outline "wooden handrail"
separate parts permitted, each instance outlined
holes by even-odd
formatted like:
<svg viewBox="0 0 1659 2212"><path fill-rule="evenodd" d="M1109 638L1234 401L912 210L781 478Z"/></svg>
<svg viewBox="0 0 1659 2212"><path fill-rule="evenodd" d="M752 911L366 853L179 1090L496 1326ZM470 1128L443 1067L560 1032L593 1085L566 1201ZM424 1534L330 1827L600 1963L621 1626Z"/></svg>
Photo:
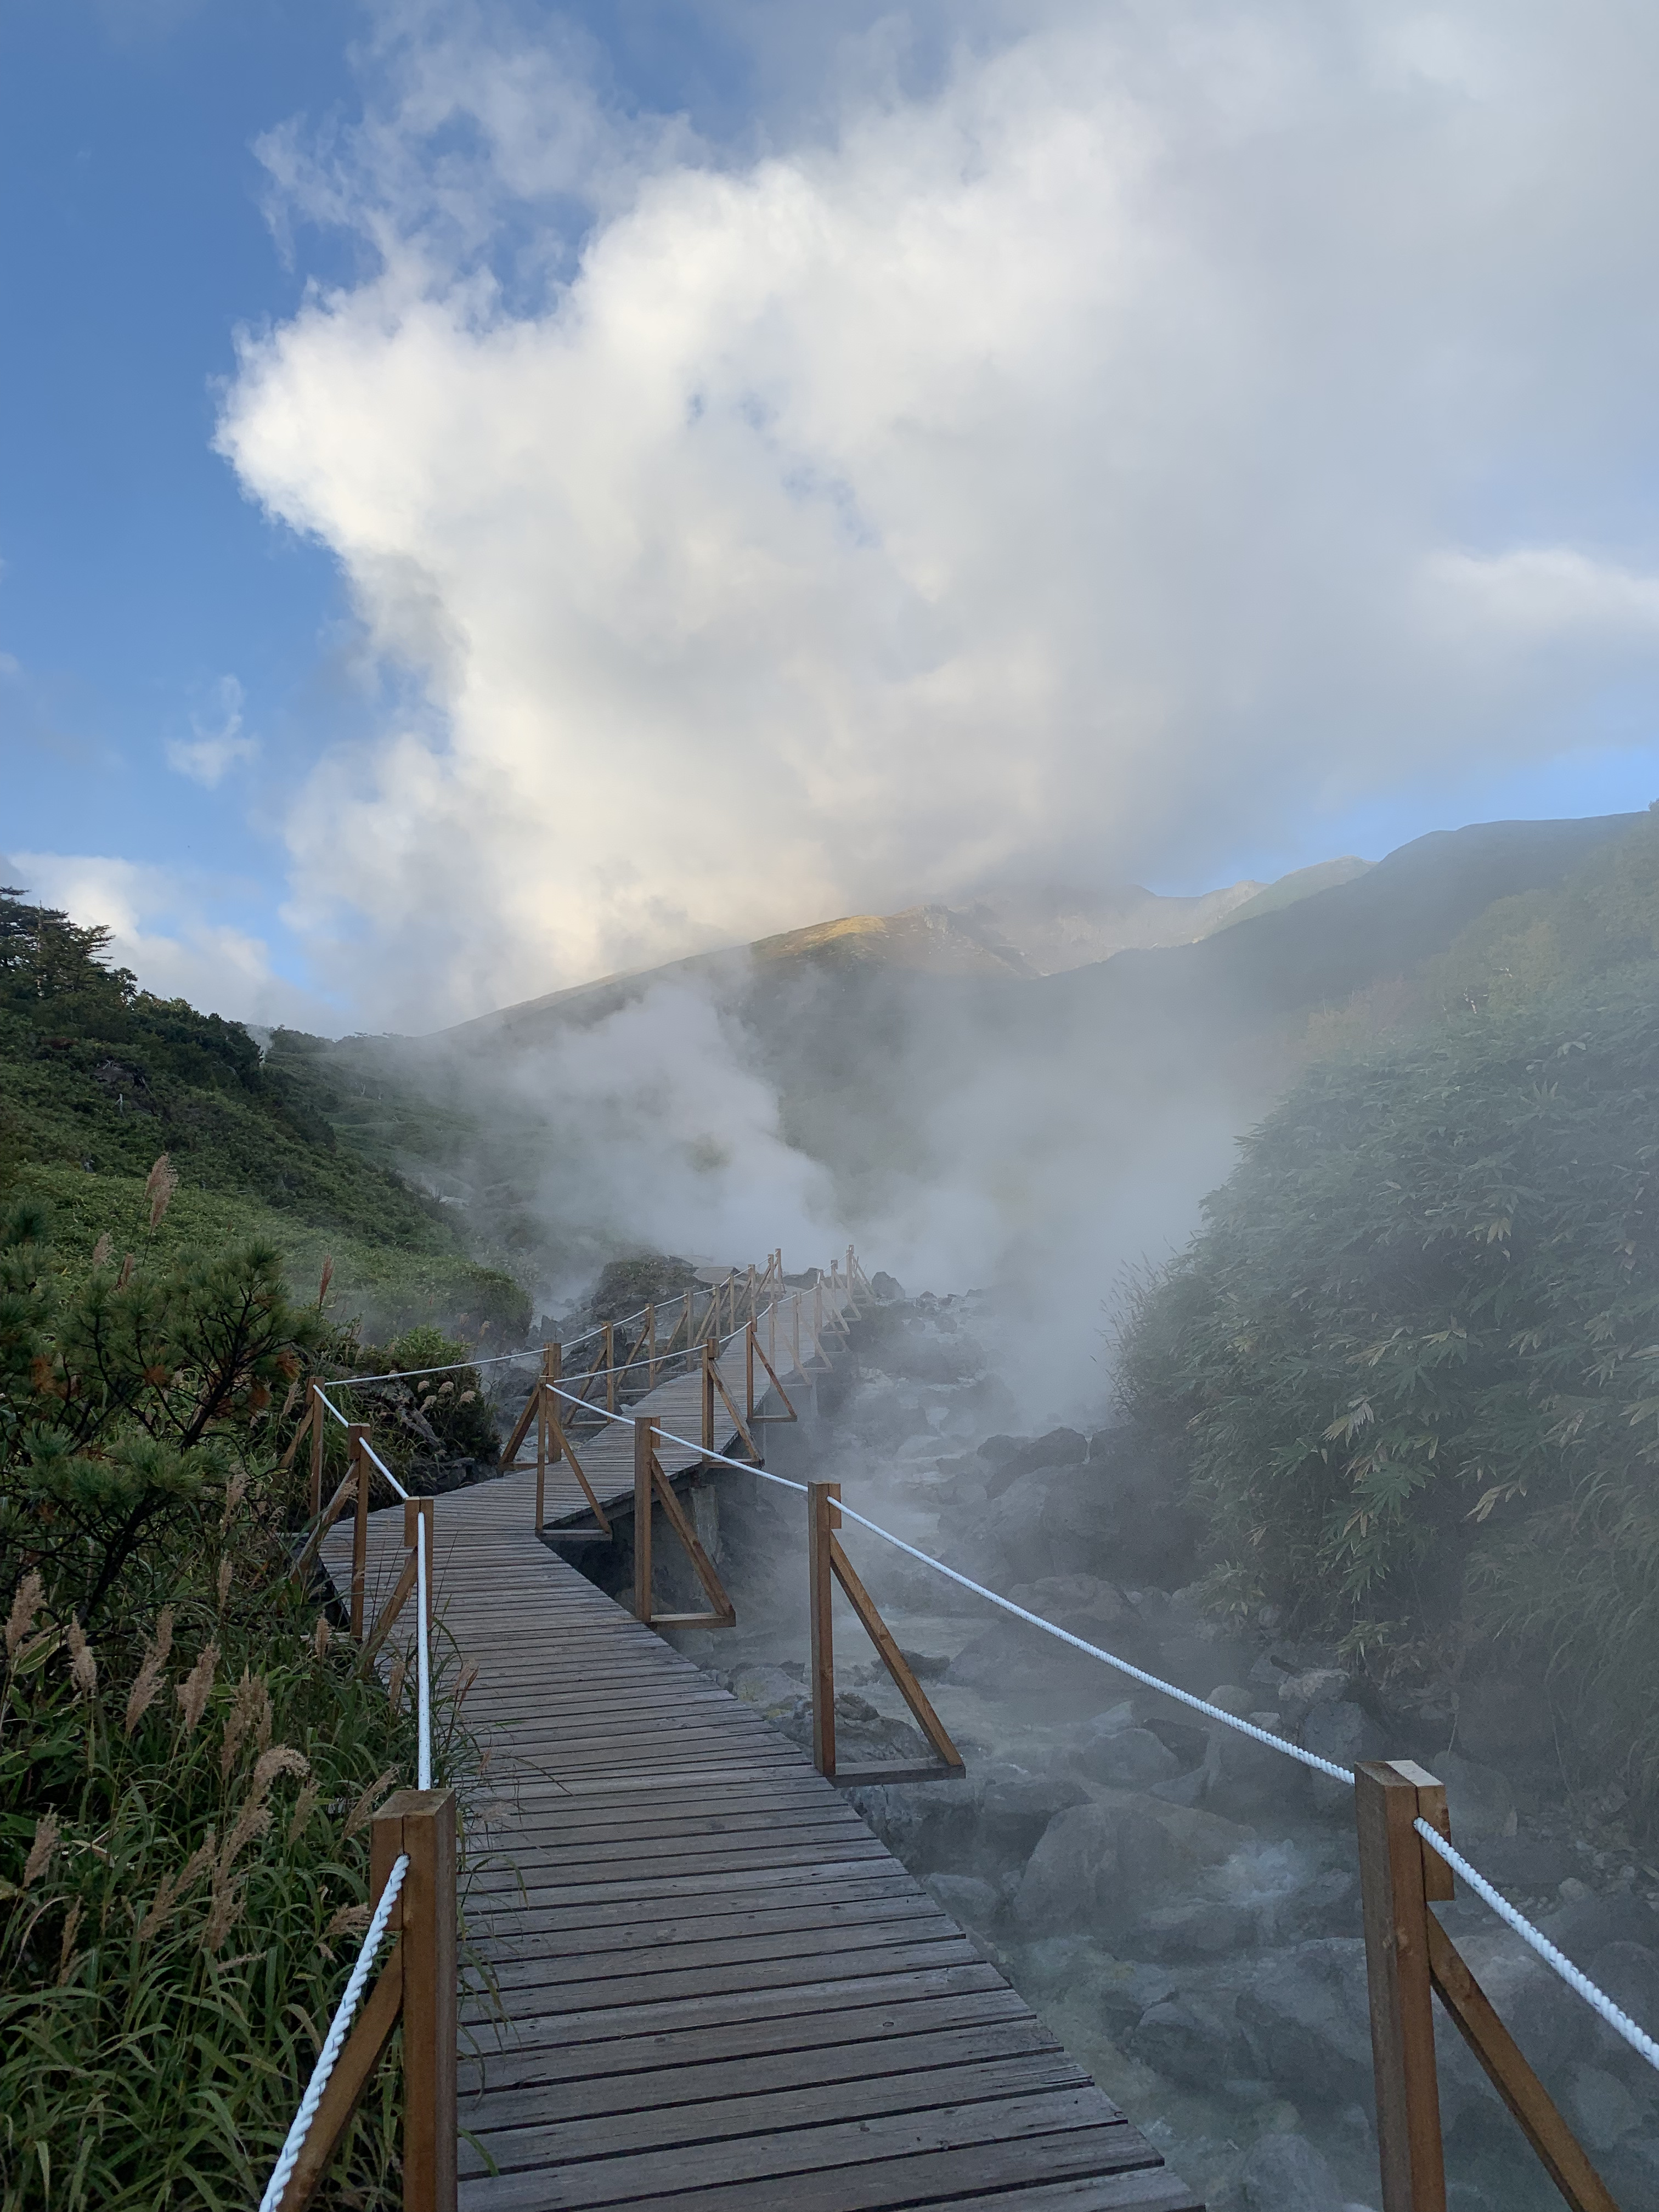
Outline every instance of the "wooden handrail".
<svg viewBox="0 0 1659 2212"><path fill-rule="evenodd" d="M1415 1832L1419 1818L1450 1842L1444 1785L1412 1761L1367 1761L1354 1770L1383 2212L1444 2212L1446 2192L1431 1993L1438 1996L1573 2212L1619 2212L1615 2201L1429 1905L1454 1896L1452 1870Z"/></svg>
<svg viewBox="0 0 1659 2212"><path fill-rule="evenodd" d="M455 2212L458 2182L457 2072L459 2006L456 1885L457 1802L453 1790L399 1790L375 1814L371 1835L370 1908L378 1905L398 1857L407 1854L410 1863L389 1923L396 1940L339 2055L280 2203L279 2212L304 2212L325 2176L355 2111L399 2023L403 2027L404 2116L402 2192L404 2212Z"/></svg>

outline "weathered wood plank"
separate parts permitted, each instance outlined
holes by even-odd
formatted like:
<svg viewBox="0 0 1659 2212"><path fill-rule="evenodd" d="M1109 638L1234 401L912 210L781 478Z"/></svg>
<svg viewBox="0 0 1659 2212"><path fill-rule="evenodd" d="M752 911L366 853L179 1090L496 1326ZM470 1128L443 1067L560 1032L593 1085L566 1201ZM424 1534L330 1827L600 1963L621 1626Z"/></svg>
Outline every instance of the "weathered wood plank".
<svg viewBox="0 0 1659 2212"><path fill-rule="evenodd" d="M459 2041L464 2205L476 2212L650 2204L677 2212L866 2212L924 2204L1028 2205L1044 2212L1197 2212L1195 2201L963 1934L793 1744L586 1583L532 1533L534 1468L440 1500L434 1553L440 1617L478 1672L465 1717L489 1748L493 1792L475 1811L465 1908L469 1937L494 1986L470 1979ZM689 1469L700 1458L701 1382L692 1375L639 1402L686 1443L664 1446L665 1472ZM596 1428L582 1459L603 1503L632 1498L632 1430ZM399 1514L368 1516L362 1561L366 1586L384 1601L404 1561ZM586 1498L548 1468L544 1510L592 1521ZM352 1530L340 1529L323 1547L331 1572L349 1571Z"/></svg>

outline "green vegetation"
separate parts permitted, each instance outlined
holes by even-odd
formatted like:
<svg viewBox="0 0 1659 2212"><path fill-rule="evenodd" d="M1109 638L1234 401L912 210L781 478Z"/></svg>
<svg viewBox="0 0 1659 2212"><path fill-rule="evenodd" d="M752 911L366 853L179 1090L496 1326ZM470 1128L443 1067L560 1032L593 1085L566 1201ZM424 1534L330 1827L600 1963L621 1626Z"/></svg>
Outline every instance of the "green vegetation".
<svg viewBox="0 0 1659 2212"><path fill-rule="evenodd" d="M161 1249L169 1182L152 1179L157 1246L142 1260L93 1263L53 1245L42 1207L15 1203L0 1222L0 1612L7 1615L0 1685L0 2201L7 2208L245 2207L258 2197L338 1996L367 1911L368 1819L376 1802L413 1765L406 1694L388 1698L290 1577L288 1534L301 1511L299 1476L283 1477L276 1456L324 1330L317 1309L289 1300L274 1248ZM334 2202L389 2205L397 2197L396 2075L391 2068L355 2122L334 2183Z"/></svg>
<svg viewBox="0 0 1659 2212"><path fill-rule="evenodd" d="M256 1238L273 1247L295 1279L317 1279L325 1255L333 1257L337 1298L356 1307L374 1334L434 1322L476 1341L518 1338L529 1322L527 1298L510 1274L475 1265L448 1211L408 1183L386 1163L340 1141L319 1103L305 1051L275 1053L266 1060L242 1027L139 991L131 973L107 964L108 934L0 890L0 1194L49 1200L64 1239L111 1237L117 1251L139 1248L150 1235L145 1176L164 1152L180 1178L177 1203L155 1238L159 1249Z"/></svg>
<svg viewBox="0 0 1659 2212"><path fill-rule="evenodd" d="M1492 1638L1542 1656L1592 1757L1615 1761L1650 1803L1659 1797L1659 815L1601 849L1559 890L1502 901L1393 994L1369 994L1312 1025L1326 1056L1253 1136L1190 1249L1133 1299L1122 1343L1121 1393L1132 1413L1179 1442L1214 1537L1216 1601L1243 1607L1273 1600L1300 1626L1333 1632L1395 1663Z"/></svg>

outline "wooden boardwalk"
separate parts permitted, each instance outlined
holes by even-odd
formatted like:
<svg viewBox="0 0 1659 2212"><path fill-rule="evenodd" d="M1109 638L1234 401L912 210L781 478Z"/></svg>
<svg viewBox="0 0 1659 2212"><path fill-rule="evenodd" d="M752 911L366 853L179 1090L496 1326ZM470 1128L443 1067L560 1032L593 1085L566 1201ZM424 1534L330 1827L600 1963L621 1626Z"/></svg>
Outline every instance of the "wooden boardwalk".
<svg viewBox="0 0 1659 2212"><path fill-rule="evenodd" d="M462 2212L625 2206L680 2212L860 2212L939 2205L1056 2212L1199 2212L1198 2202L798 1748L592 1586L533 1535L533 1469L442 1498L436 1510L438 1612L477 1674L464 1711L488 1753L487 1802L471 1809L464 1913L471 1961L463 2013L460 2112ZM371 1516L370 1587L389 1588L403 1557L401 1511ZM325 1552L337 1583L349 1572L349 1534L337 1528ZM626 1482L606 1483L601 1497L632 1498L631 1453Z"/></svg>

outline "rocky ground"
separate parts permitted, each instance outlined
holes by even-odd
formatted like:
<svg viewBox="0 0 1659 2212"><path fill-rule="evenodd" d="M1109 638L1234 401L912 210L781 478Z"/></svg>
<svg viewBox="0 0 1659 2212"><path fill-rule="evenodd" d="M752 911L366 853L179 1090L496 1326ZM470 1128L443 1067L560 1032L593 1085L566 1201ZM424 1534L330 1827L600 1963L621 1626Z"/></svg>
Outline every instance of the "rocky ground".
<svg viewBox="0 0 1659 2212"><path fill-rule="evenodd" d="M848 1547L967 1759L968 1778L859 1792L867 1819L1218 2212L1328 2212L1377 2203L1370 2047L1350 1791L1013 1620L850 1527ZM1015 1398L985 1358L995 1322L979 1300L893 1301L860 1330L858 1377L822 1395L819 1421L769 1431L775 1468L841 1479L848 1502L968 1574L1143 1668L1333 1759L1418 1757L1448 1783L1455 1840L1638 2021L1659 2026L1659 1876L1632 1849L1618 1791L1572 1790L1537 1685L1422 1677L1383 1689L1340 1664L1335 1649L1286 1641L1272 1614L1226 1629L1203 1616L1191 1592L1198 1533L1170 1504L1167 1474L1121 1428L1015 1435ZM1444 1921L1624 2205L1659 2205L1659 2080L1473 1899L1441 1909ZM699 1658L797 1739L810 1743L801 1500L751 1479L726 1475L698 1525L717 1540L740 1627L690 1639ZM1452 2202L1462 2212L1540 2212L1559 2201L1459 2039L1443 2033L1441 2078ZM837 1616L838 1724L842 1763L926 1755L901 1698L846 1610Z"/></svg>

